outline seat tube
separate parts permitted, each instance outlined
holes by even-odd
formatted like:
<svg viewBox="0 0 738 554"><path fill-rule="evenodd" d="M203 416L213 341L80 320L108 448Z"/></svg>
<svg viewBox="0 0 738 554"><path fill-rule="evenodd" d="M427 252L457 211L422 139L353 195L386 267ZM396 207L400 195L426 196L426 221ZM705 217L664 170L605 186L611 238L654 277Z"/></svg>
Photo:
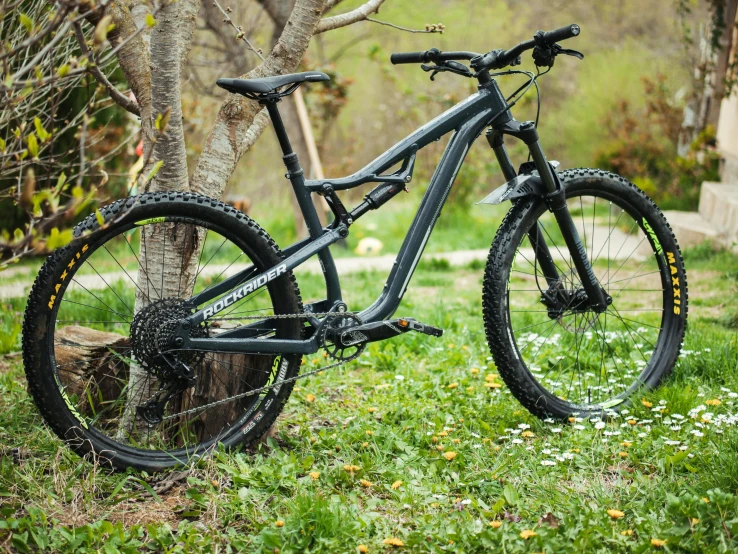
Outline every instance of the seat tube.
<svg viewBox="0 0 738 554"><path fill-rule="evenodd" d="M265 104L270 117L283 153L283 159L287 172L287 176L291 184L311 239L316 239L323 233L323 229L318 214L312 201L311 194L305 185L304 172L299 163L298 156L293 150L276 104L277 100L267 100ZM342 300L340 283L334 261L329 248L324 248L318 254L325 278L327 299L331 305Z"/></svg>
<svg viewBox="0 0 738 554"><path fill-rule="evenodd" d="M555 175L542 150L539 141L537 139L528 143L529 150L537 169L548 192L547 198L549 206L555 217L565 242L587 295L589 303L593 310L599 313L605 311L611 299L606 297L595 275L576 227L567 206L565 191Z"/></svg>

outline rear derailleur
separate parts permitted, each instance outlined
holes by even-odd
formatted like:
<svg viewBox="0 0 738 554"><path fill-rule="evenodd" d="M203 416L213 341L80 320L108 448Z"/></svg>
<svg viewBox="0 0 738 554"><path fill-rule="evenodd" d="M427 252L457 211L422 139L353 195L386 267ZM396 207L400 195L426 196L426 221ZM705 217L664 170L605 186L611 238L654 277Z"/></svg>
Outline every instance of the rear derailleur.
<svg viewBox="0 0 738 554"><path fill-rule="evenodd" d="M147 401L136 408L137 414L150 425L156 425L161 423L164 418L164 413L167 403L175 396L191 387L195 384L196 377L191 369L184 362L174 359L168 355L164 354L159 356L170 366L170 371L167 373L166 378L160 378L161 386L157 392Z"/></svg>

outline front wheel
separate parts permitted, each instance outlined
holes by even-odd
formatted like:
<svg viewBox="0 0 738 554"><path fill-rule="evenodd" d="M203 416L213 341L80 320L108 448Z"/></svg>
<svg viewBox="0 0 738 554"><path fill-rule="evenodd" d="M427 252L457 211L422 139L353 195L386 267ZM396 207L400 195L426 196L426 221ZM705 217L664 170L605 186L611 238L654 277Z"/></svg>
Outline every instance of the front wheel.
<svg viewBox="0 0 738 554"><path fill-rule="evenodd" d="M540 198L523 199L513 206L497 233L489 255L484 278L483 307L487 339L498 370L513 394L529 411L541 418L600 417L624 407L632 396L659 385L675 364L683 341L687 317L687 281L679 247L666 219L651 199L636 186L617 175L598 170L578 169L559 174L566 193L567 204L600 284L613 300L603 313L596 313L580 300L584 290L554 216ZM547 282L527 236L537 225L550 250L559 275Z"/></svg>

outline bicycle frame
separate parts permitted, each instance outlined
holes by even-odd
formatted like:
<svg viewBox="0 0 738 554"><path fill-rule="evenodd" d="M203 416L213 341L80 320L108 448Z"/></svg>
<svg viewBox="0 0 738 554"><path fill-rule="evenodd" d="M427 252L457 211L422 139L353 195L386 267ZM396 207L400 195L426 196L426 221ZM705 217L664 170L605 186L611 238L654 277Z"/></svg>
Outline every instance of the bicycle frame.
<svg viewBox="0 0 738 554"><path fill-rule="evenodd" d="M319 350L317 333L304 341L256 337L274 331L277 319L272 318L224 332L214 338L190 338L186 330L199 324L316 255L320 260L326 285L326 300L306 307L306 312L328 311L342 305L340 282L329 246L348 235L348 227L366 212L379 207L402 190L410 180L417 151L449 133L454 132L431 179L380 296L358 316L366 323L387 319L397 310L469 148L486 127L491 127L487 137L507 180L514 179L516 174L504 146L503 135L508 134L525 141L548 195L559 199L560 225L570 251L580 253L583 260L574 260L587 289L587 280L594 294L599 287L563 198L563 189L540 147L537 131L531 122L521 123L513 119L506 101L495 80L490 80L479 85L478 92L430 121L398 143L353 175L336 179L306 180L291 146L276 105L278 97L267 98L263 101L272 119L291 183L307 226L309 237L284 249L285 259L279 264L260 273L252 266L193 296L190 300L195 306L203 306L180 326L181 348L201 350L269 354L285 353L310 354ZM365 201L351 212L346 212L333 192L356 187L367 182L390 183L384 199L373 206ZM542 236L535 228L529 235L549 285L559 279L558 273ZM311 198L312 192L326 195L337 217L332 224L323 229ZM382 174L400 162L402 168L389 176Z"/></svg>

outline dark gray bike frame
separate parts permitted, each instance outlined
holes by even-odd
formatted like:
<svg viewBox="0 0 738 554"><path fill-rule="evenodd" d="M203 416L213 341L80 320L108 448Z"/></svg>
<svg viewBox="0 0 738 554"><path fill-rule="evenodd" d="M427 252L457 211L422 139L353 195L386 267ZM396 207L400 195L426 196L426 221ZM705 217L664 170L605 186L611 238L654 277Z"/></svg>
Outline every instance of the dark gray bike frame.
<svg viewBox="0 0 738 554"><path fill-rule="evenodd" d="M239 290L246 283L254 283L254 291L268 284L268 277L284 264L289 272L316 254L320 259L326 285L327 301L321 305L330 307L342 302L339 279L329 246L348 234L347 225L338 223L322 229L310 195L323 190L326 184L338 191L353 188L367 182L379 182L389 180L383 173L399 163L413 159L416 152L450 132L454 132L434 173L381 294L374 303L358 315L366 323L389 318L397 309L467 153L473 143L488 126L492 128L490 142L507 178L514 177L515 172L502 142L502 134L508 134L524 140L528 146L545 187L551 194L561 187L539 144L537 132L532 125L521 124L512 118L509 107L496 82L493 80L480 86L476 93L424 125L353 175L337 179L305 180L285 133L275 102L267 105L283 150L289 177L306 221L310 236L284 249L285 261L258 274L253 266L192 297L193 304L199 306L208 303L189 318L183 329L197 325L210 316L226 308L225 302L212 300L223 294ZM277 320L266 317L264 321L225 332L214 338L189 338L187 331L179 334L184 339L183 349L271 354L286 353L308 354L316 352L319 346L317 334L307 340L289 340L270 338L252 338L274 329ZM551 259L545 243L540 245L542 259Z"/></svg>

